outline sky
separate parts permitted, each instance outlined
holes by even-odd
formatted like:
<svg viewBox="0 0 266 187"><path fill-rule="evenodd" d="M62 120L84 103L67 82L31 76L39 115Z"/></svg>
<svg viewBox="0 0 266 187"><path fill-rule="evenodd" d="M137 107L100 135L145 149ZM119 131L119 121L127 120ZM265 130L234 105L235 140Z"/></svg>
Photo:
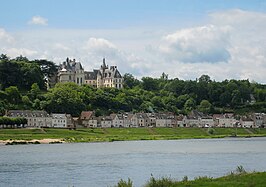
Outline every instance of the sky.
<svg viewBox="0 0 266 187"><path fill-rule="evenodd" d="M0 15L0 53L6 54L12 58L22 55L30 59L45 59L50 60L58 64L63 62L67 57L74 58L82 63L86 71L99 68L104 57L108 65L117 65L122 74L130 73L139 78L146 76L158 77L164 72L171 78L177 78L187 80L194 80L204 74L208 74L212 80L221 81L225 79L246 79L265 84L266 80L266 0L156 0L22 0L2 0Z"/></svg>

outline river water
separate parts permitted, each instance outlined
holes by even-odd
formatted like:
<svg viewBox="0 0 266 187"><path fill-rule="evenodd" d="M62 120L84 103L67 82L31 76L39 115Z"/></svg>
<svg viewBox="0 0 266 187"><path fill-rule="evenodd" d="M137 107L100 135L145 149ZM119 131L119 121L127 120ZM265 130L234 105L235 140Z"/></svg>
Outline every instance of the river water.
<svg viewBox="0 0 266 187"><path fill-rule="evenodd" d="M114 186L121 179L127 180L128 176L133 182L134 186L142 186L151 176L158 177L169 177L180 180L186 175L190 179L199 176L207 176L216 177L224 175L234 170L237 166L242 165L247 171L266 171L266 138L226 138L224 139L203 139L181 140L149 141L134 141L91 143L58 144L24 145L0 146L0 186L6 187L10 186L19 187L23 186L32 187L52 186L65 187L101 187Z"/></svg>

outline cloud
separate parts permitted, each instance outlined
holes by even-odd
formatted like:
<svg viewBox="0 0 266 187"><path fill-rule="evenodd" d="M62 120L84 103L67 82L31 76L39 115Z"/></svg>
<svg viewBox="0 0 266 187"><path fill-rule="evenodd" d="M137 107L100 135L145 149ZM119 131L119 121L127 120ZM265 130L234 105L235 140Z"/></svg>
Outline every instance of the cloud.
<svg viewBox="0 0 266 187"><path fill-rule="evenodd" d="M48 25L48 19L44 18L40 16L33 16L29 22L28 23L32 25L41 25L45 26Z"/></svg>
<svg viewBox="0 0 266 187"><path fill-rule="evenodd" d="M91 37L93 38L88 38L90 39L86 42L84 47L82 48L88 51L88 53L92 53L90 54L96 53L104 57L105 56L113 57L120 53L116 46L109 41L105 39L101 38L97 38Z"/></svg>
<svg viewBox="0 0 266 187"><path fill-rule="evenodd" d="M0 41L2 42L13 43L15 40L12 36L5 31L5 29L1 28L0 29Z"/></svg>
<svg viewBox="0 0 266 187"><path fill-rule="evenodd" d="M212 79L219 81L226 79L249 79L264 83L266 79L266 14L235 9L231 10L210 13L204 23L200 25L172 30L165 30L161 31L161 27L149 29L139 28L126 28L115 30L69 29L61 29L41 28L14 32L10 33L3 29L0 29L0 50L13 58L21 54L33 59L40 58L46 58L53 61L58 64L68 57L80 60L87 71L91 70L99 67L102 62L102 58L106 58L107 65L117 65L119 70L123 73L129 72L138 77L147 76L159 77L164 72L168 74L170 78L191 79L199 78L202 74L209 74Z"/></svg>
<svg viewBox="0 0 266 187"><path fill-rule="evenodd" d="M230 58L230 54L228 50L229 46L230 46L229 35L228 31L231 30L227 27L218 27L214 25L208 25L199 27L192 28L179 30L172 34L167 35L163 37L162 43L158 49L169 59L173 61L176 61L188 63L205 63L227 62Z"/></svg>
<svg viewBox="0 0 266 187"><path fill-rule="evenodd" d="M36 51L25 48L7 48L9 49L5 49L4 52L5 53L9 55L9 56L16 57L22 55L22 56L31 57L39 53Z"/></svg>

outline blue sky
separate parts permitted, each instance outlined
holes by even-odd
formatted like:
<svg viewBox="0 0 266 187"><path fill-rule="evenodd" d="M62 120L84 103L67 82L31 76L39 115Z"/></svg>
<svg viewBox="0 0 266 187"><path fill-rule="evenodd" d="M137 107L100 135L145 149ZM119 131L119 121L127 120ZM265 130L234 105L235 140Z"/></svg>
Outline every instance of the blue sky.
<svg viewBox="0 0 266 187"><path fill-rule="evenodd" d="M158 77L162 72L166 72L172 78L177 77L183 79L194 79L203 74L209 74L213 79L220 80L233 78L238 79L247 79L265 83L266 61L266 33L266 0L151 0L26 0L9 0L1 2L0 21L0 53L5 53L11 57L23 55L31 59L40 58L46 58L57 63L62 62L67 56L80 60L87 70L98 67L101 60L104 56L110 64L116 64L123 73L130 72L137 77L148 76Z"/></svg>
<svg viewBox="0 0 266 187"><path fill-rule="evenodd" d="M0 23L2 27L6 27L12 29L27 28L26 22L33 16L39 15L48 19L50 27L57 28L117 28L141 26L146 25L151 26L159 24L166 26L165 22L180 25L176 21L180 22L184 25L187 21L191 23L197 23L204 19L209 12L231 9L239 9L253 11L266 12L266 2L261 0L193 0L108 0L33 0L27 0L21 1L15 0L1 1L2 8L0 12Z"/></svg>

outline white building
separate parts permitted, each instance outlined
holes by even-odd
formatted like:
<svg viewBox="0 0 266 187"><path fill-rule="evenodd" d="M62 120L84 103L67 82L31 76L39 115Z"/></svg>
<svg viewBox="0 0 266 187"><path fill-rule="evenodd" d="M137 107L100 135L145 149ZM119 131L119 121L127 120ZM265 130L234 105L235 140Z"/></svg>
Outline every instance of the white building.
<svg viewBox="0 0 266 187"><path fill-rule="evenodd" d="M111 114L110 116L112 119L112 127L117 127L115 128L120 127L124 127L124 122L123 115L121 114Z"/></svg>
<svg viewBox="0 0 266 187"><path fill-rule="evenodd" d="M215 125L215 126L219 127L230 128L235 127L235 126L237 122L238 121L234 118L233 114L227 113L229 114L214 114L213 117Z"/></svg>
<svg viewBox="0 0 266 187"><path fill-rule="evenodd" d="M103 128L111 128L112 126L112 118L109 116L105 116L107 117L100 117L100 126Z"/></svg>
<svg viewBox="0 0 266 187"><path fill-rule="evenodd" d="M52 114L52 127L57 128L74 128L74 123L73 119L70 114Z"/></svg>
<svg viewBox="0 0 266 187"><path fill-rule="evenodd" d="M22 117L27 119L27 127L32 128L50 127L52 127L52 119L50 115L45 111L36 110L32 111L28 110L11 110L7 112L6 116L11 117Z"/></svg>
<svg viewBox="0 0 266 187"><path fill-rule="evenodd" d="M61 83L69 82L73 82L79 85L85 84L85 77L84 70L80 62L76 62L76 60L74 59L72 60L68 58L67 57L66 61L59 65L58 75L57 76L58 82L63 82Z"/></svg>

